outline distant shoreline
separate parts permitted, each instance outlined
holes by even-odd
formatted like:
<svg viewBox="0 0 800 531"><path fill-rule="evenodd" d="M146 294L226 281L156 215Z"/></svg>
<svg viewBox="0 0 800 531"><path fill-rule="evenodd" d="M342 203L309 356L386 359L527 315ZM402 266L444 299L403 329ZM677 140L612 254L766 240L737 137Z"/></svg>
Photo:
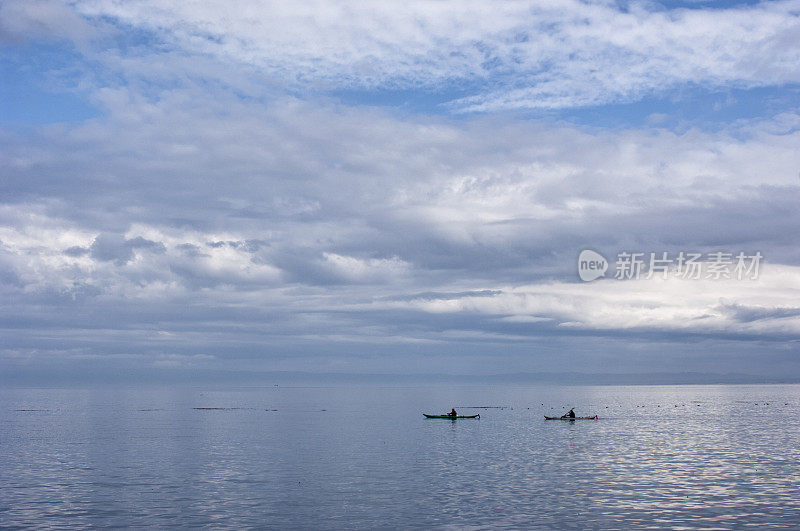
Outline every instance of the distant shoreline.
<svg viewBox="0 0 800 531"><path fill-rule="evenodd" d="M167 371L161 369L157 371L133 371L88 374L67 371L56 374L27 372L7 373L0 377L0 387L46 387L96 385L165 385L169 384L208 385L234 385L263 387L301 385L349 385L362 384L399 386L416 385L532 385L599 386L697 385L737 385L800 384L800 378L786 377L770 377L733 373L701 373L695 372L675 373L524 373L477 375L427 374L367 374L345 373L282 372L208 371Z"/></svg>

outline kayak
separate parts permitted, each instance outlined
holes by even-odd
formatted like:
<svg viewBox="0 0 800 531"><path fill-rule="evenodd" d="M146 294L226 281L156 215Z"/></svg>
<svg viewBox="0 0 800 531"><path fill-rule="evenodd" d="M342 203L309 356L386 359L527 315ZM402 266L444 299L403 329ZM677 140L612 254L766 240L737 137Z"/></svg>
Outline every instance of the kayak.
<svg viewBox="0 0 800 531"><path fill-rule="evenodd" d="M469 419L480 418L480 414L472 415L460 415L456 416L446 415L435 415L423 414L426 418L437 419Z"/></svg>
<svg viewBox="0 0 800 531"><path fill-rule="evenodd" d="M545 416L546 421L547 420L570 420L568 421L577 420L597 420L597 415L590 417L555 417Z"/></svg>

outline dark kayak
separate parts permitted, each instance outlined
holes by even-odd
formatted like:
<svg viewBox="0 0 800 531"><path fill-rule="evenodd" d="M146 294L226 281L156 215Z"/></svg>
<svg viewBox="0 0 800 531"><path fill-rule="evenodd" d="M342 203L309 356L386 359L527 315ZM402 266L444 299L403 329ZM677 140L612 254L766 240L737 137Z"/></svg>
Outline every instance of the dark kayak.
<svg viewBox="0 0 800 531"><path fill-rule="evenodd" d="M480 418L480 414L472 415L460 415L456 416L448 415L435 415L423 414L426 418L439 419L469 419Z"/></svg>
<svg viewBox="0 0 800 531"><path fill-rule="evenodd" d="M590 417L555 417L545 416L546 421L547 420L597 420L597 415Z"/></svg>

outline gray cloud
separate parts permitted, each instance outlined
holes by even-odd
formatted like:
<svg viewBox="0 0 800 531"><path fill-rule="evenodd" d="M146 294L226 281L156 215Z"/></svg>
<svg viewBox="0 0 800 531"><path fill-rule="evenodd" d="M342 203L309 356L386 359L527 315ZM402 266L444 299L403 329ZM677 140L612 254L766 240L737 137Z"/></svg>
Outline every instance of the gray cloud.
<svg viewBox="0 0 800 531"><path fill-rule="evenodd" d="M68 248L63 251L64 254L71 257L78 257L83 256L91 252L89 248L77 246L73 246Z"/></svg>
<svg viewBox="0 0 800 531"><path fill-rule="evenodd" d="M745 323L773 319L794 318L800 316L800 307L766 307L746 306L738 304L725 304L721 306L722 311L730 314L740 322Z"/></svg>
<svg viewBox="0 0 800 531"><path fill-rule="evenodd" d="M91 256L95 259L101 261L113 261L118 265L124 265L133 259L135 250L145 250L152 253L161 254L165 253L166 249L163 243L152 241L139 237L128 239L121 235L117 234L104 233L97 236L92 243L89 249ZM64 254L75 256L68 251L76 248L72 247L66 250Z"/></svg>

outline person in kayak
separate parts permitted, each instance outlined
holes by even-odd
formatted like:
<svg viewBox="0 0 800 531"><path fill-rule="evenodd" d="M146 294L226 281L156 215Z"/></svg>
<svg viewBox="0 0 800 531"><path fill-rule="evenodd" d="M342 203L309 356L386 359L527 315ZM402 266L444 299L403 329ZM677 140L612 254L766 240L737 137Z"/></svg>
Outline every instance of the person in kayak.
<svg viewBox="0 0 800 531"><path fill-rule="evenodd" d="M457 413L455 409L453 407L451 411L448 415L454 417L458 416L457 415Z"/></svg>
<svg viewBox="0 0 800 531"><path fill-rule="evenodd" d="M575 418L574 408L571 408L568 413L564 414L561 418Z"/></svg>

